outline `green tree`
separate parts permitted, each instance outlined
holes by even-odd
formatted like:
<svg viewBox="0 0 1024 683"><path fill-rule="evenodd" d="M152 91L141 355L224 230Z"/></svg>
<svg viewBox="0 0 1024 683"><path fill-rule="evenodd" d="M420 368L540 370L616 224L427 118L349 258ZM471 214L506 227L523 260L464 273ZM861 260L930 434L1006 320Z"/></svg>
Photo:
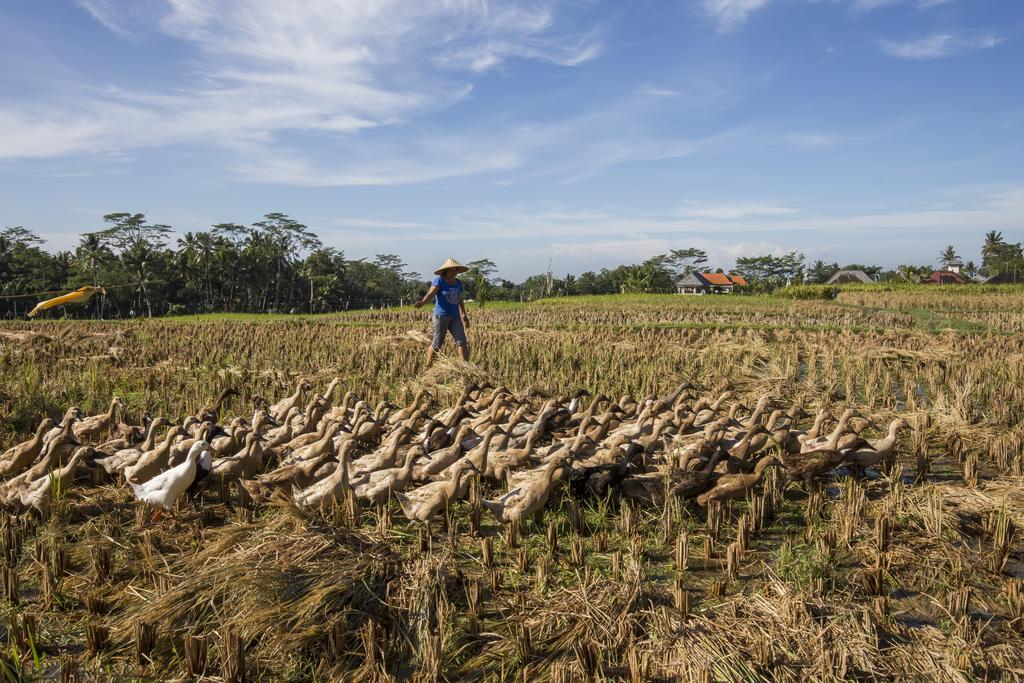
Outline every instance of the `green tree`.
<svg viewBox="0 0 1024 683"><path fill-rule="evenodd" d="M672 250L663 257L663 263L668 266L675 269L677 276L685 276L695 271L708 262L708 254L703 250L691 247L689 248Z"/></svg>
<svg viewBox="0 0 1024 683"><path fill-rule="evenodd" d="M336 249L326 247L322 247L310 252L301 267L302 276L309 282L309 296L308 305L310 313L342 307L346 269L344 254Z"/></svg>
<svg viewBox="0 0 1024 683"><path fill-rule="evenodd" d="M71 261L72 278L69 282L69 288L76 288L83 285L106 286L113 284L115 274L110 272L116 263L116 257L110 249L95 233L88 233L81 236ZM92 305L99 319L104 318L105 296L93 297Z"/></svg>
<svg viewBox="0 0 1024 683"><path fill-rule="evenodd" d="M171 231L171 227L163 224L149 224L142 213L118 212L104 215L103 219L110 226L92 234L96 235L102 244L116 250L124 268L136 288L137 304L145 306L147 315L151 317L153 308L150 295L151 281L158 272L161 261L161 252L166 244L166 239Z"/></svg>
<svg viewBox="0 0 1024 683"><path fill-rule="evenodd" d="M491 280L497 271L497 265L488 258L469 261L466 265L468 270L463 277L467 285L467 297L476 299L481 305L490 298Z"/></svg>
<svg viewBox="0 0 1024 683"><path fill-rule="evenodd" d="M805 273L804 260L804 254L792 251L780 256L768 255L748 257L740 257L736 259L736 272L744 276L753 291L764 291L779 287L803 282Z"/></svg>
<svg viewBox="0 0 1024 683"><path fill-rule="evenodd" d="M907 282L919 282L926 277L932 272L931 266L920 265L918 266L906 264L897 265L896 272L899 278Z"/></svg>
<svg viewBox="0 0 1024 683"><path fill-rule="evenodd" d="M807 274L807 280L812 283L822 284L826 282L839 271L839 267L837 263L827 264L819 259L814 262L809 268Z"/></svg>
<svg viewBox="0 0 1024 683"><path fill-rule="evenodd" d="M675 276L668 266L663 256L657 256L637 265L626 266L623 280L620 284L621 291L625 293L667 293L675 291Z"/></svg>
<svg viewBox="0 0 1024 683"><path fill-rule="evenodd" d="M943 268L947 270L954 265L960 265L961 261L953 245L949 245L939 254L939 261Z"/></svg>
<svg viewBox="0 0 1024 683"><path fill-rule="evenodd" d="M272 310L280 310L285 302L291 302L293 291L294 279L289 277L295 270L296 261L301 253L322 246L319 238L305 225L282 213L275 212L264 215L264 219L253 224L253 235L262 238L260 242L263 247L264 255L273 261L273 297L271 306ZM287 283L288 291L283 290Z"/></svg>
<svg viewBox="0 0 1024 683"><path fill-rule="evenodd" d="M1010 243L1006 242L1001 232L993 230L986 234L982 249L982 263L981 270L985 275L990 276L1006 273L1024 273L1024 253L1021 243Z"/></svg>

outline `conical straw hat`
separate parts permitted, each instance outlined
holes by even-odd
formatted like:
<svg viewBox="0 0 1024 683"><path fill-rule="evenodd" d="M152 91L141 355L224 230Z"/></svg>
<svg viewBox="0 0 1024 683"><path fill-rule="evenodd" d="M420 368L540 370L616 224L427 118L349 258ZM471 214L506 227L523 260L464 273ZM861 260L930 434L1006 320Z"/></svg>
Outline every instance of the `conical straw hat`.
<svg viewBox="0 0 1024 683"><path fill-rule="evenodd" d="M469 268L461 264L452 258L450 256L441 266L434 271L434 275L441 275L443 271L450 269L456 269L457 273L462 273L467 272Z"/></svg>

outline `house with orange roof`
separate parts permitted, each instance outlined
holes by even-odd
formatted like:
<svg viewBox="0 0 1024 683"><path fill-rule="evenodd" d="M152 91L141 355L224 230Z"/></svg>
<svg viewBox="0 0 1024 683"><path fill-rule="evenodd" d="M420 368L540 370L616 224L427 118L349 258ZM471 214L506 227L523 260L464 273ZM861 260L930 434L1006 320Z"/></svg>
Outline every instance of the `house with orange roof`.
<svg viewBox="0 0 1024 683"><path fill-rule="evenodd" d="M677 281L677 294L720 294L733 292L735 288L747 286L747 282L741 275L729 275L724 273L706 272L692 272Z"/></svg>

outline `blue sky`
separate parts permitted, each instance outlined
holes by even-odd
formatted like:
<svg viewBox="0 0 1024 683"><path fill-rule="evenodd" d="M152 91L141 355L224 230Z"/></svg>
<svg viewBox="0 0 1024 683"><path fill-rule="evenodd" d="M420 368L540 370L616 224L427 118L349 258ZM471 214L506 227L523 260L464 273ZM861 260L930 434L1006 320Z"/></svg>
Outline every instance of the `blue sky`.
<svg viewBox="0 0 1024 683"><path fill-rule="evenodd" d="M882 264L933 263L940 249L952 242L965 258L976 258L984 231L997 228L1013 241L1024 239L1024 4L1018 0L588 0L505 2L481 0L83 0L0 4L0 225L25 225L47 238L50 249L72 248L80 232L98 229L107 211L139 211L182 232L225 221L249 223L270 211L288 212L352 258L395 252L422 273L450 254L461 260L489 257L512 280L552 267L561 274L632 262L678 247L705 247L716 266L728 267L736 256L801 250L810 258Z"/></svg>

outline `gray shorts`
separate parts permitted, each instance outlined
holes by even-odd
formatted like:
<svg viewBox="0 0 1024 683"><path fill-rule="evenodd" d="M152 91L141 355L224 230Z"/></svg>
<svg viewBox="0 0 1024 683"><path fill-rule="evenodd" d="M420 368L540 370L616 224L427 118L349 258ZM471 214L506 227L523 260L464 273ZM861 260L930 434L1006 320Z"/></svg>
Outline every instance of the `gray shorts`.
<svg viewBox="0 0 1024 683"><path fill-rule="evenodd" d="M433 318L433 337L432 346L434 350L440 349L444 342L446 332L450 331L455 341L456 346L463 346L467 345L467 339L465 329L462 320L458 317L443 315L435 315Z"/></svg>

